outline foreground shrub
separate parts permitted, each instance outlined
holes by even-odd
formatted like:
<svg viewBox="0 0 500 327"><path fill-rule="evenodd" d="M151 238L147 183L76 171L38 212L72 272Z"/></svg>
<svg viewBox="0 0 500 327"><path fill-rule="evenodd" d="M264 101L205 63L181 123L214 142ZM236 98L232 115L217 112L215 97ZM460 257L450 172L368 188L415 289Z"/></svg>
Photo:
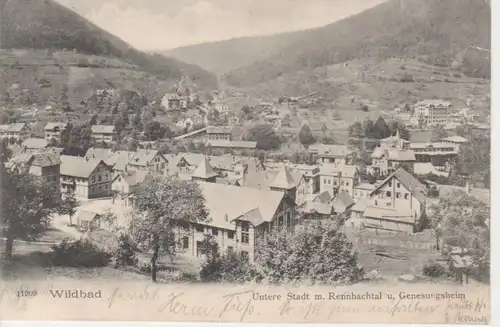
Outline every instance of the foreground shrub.
<svg viewBox="0 0 500 327"><path fill-rule="evenodd" d="M200 272L200 277L201 281L206 282L237 283L243 283L255 280L259 281L263 278L257 271L254 265L248 261L249 260L233 253L229 253L221 256L218 244L215 241L211 235L206 235L203 244L202 253L205 257L205 261L202 265Z"/></svg>
<svg viewBox="0 0 500 327"><path fill-rule="evenodd" d="M138 261L136 256L135 249L129 236L124 234L119 236L117 248L113 251L113 259L115 266L131 266L136 265Z"/></svg>
<svg viewBox="0 0 500 327"><path fill-rule="evenodd" d="M258 249L257 263L270 283L303 283L301 282L336 284L351 283L361 280L363 276L363 269L358 266L357 254L353 249L351 242L338 229L338 224L331 222L313 221L297 226L295 233L291 234L284 232L268 234L260 243Z"/></svg>
<svg viewBox="0 0 500 327"><path fill-rule="evenodd" d="M90 241L81 239L77 240L73 240L65 239L60 244L52 246L52 264L55 266L84 267L100 267L108 265L111 255L102 250Z"/></svg>
<svg viewBox="0 0 500 327"><path fill-rule="evenodd" d="M446 271L445 267L437 263L432 263L434 264L428 264L423 267L423 274L426 276L436 278L440 277L444 275L445 275Z"/></svg>

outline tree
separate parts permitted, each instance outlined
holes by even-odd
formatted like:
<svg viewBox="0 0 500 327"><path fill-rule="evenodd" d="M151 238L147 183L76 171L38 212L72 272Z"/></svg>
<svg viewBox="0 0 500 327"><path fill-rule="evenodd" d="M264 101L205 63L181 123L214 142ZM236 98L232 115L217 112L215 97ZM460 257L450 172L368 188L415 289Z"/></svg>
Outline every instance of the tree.
<svg viewBox="0 0 500 327"><path fill-rule="evenodd" d="M78 206L79 208L80 203L76 198L75 191L72 189L68 189L62 196L61 202L58 208L58 213L62 215L68 215L69 217L69 226L73 226L72 219L73 215L76 213Z"/></svg>
<svg viewBox="0 0 500 327"><path fill-rule="evenodd" d="M490 136L484 135L477 135L472 138L469 143L462 146L458 155L455 160L454 170L459 174L471 176L475 173L482 173L485 171L490 169L491 155L491 141Z"/></svg>
<svg viewBox="0 0 500 327"><path fill-rule="evenodd" d="M438 142L440 141L448 136L448 134L444 128L443 126L439 125L433 129L431 137L431 142Z"/></svg>
<svg viewBox="0 0 500 327"><path fill-rule="evenodd" d="M375 131L374 134L377 137L375 138L381 139L386 138L390 136L390 131L388 126L384 119L380 116L377 120L374 126Z"/></svg>
<svg viewBox="0 0 500 327"><path fill-rule="evenodd" d="M356 123L351 124L348 128L349 137L358 138L360 137L363 131L363 127L362 124L358 121L354 122Z"/></svg>
<svg viewBox="0 0 500 327"><path fill-rule="evenodd" d="M253 141L257 142L257 149L267 150L278 149L281 145L281 141L279 137L274 130L271 125L255 125L249 129L245 137L245 139L249 141Z"/></svg>
<svg viewBox="0 0 500 327"><path fill-rule="evenodd" d="M35 176L22 172L13 171L6 168L3 161L0 161L0 226L2 226L1 233L6 240L5 251L5 256L7 260L11 260L14 240L20 238L30 240L36 240L39 235L50 223L50 217L53 212L53 206L46 206L47 201L51 200L50 195L44 189L40 182Z"/></svg>
<svg viewBox="0 0 500 327"><path fill-rule="evenodd" d="M459 247L467 251L471 256L473 263L471 272L475 273L478 278L489 278L490 258L490 231L489 227L490 211L489 205L462 191L455 191L445 197L441 196L438 205L433 208L435 212L431 225L436 232L437 244L441 236L445 245L450 245Z"/></svg>
<svg viewBox="0 0 500 327"><path fill-rule="evenodd" d="M308 146L312 144L316 141L309 126L310 125L304 124L299 132L298 137L299 135L299 140L302 145L307 148Z"/></svg>
<svg viewBox="0 0 500 327"><path fill-rule="evenodd" d="M212 235L205 235L204 239L201 244L201 252L205 257L205 258L200 271L200 277L203 282L243 283L262 278L257 272L253 264L252 264L246 259L241 257L236 253L230 252L226 254L220 254L220 248Z"/></svg>
<svg viewBox="0 0 500 327"><path fill-rule="evenodd" d="M156 176L141 185L134 193L136 209L132 217L131 228L134 239L141 248L146 251L152 251L151 262L151 278L154 283L157 278L157 262L161 254L167 254L173 259L176 254L176 244L175 231L180 230L196 222L205 222L209 220L204 197L198 185L190 181L182 181L172 176Z"/></svg>
<svg viewBox="0 0 500 327"><path fill-rule="evenodd" d="M376 134L375 127L373 121L369 119L368 119L364 121L363 128L363 132L365 137L370 138L376 138L377 135Z"/></svg>
<svg viewBox="0 0 500 327"><path fill-rule="evenodd" d="M405 124L399 121L391 121L389 124L389 128L391 135L395 135L399 130L400 137L405 140L409 141L411 136L409 131Z"/></svg>
<svg viewBox="0 0 500 327"><path fill-rule="evenodd" d="M352 245L338 229L337 223L330 221L323 221L316 219L311 219L311 221L298 226L293 234L283 232L269 233L265 239L261 239L258 248L257 262L266 278L272 283L300 282L308 280L315 283L351 283L359 280L363 275L362 269L358 267L357 254L353 249Z"/></svg>

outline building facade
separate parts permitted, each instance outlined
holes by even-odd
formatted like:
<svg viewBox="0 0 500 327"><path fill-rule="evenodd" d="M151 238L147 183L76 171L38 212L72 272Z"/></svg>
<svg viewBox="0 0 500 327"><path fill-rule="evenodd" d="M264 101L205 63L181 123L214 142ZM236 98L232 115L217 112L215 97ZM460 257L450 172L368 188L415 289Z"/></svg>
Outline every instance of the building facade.
<svg viewBox="0 0 500 327"><path fill-rule="evenodd" d="M0 126L0 138L6 138L10 139L21 140L21 141L26 139L29 137L31 132L29 127L28 124L24 123L13 123L15 124L1 125Z"/></svg>
<svg viewBox="0 0 500 327"><path fill-rule="evenodd" d="M102 160L98 159L90 160L82 157L66 156L62 155L61 157L61 190L64 192L71 189L75 191L75 195L78 197L89 199L104 197L110 197L112 194L111 183L113 175L112 167L108 165Z"/></svg>
<svg viewBox="0 0 500 327"><path fill-rule="evenodd" d="M91 130L92 131L91 135L92 139L96 142L109 143L111 143L117 140L117 134L118 136L116 129L114 125L92 125Z"/></svg>
<svg viewBox="0 0 500 327"><path fill-rule="evenodd" d="M419 127L421 128L428 127L432 127L440 125L446 125L448 122L448 118L450 113L452 109L452 106L450 102L439 100L423 100L414 105L414 113L410 119L411 124L415 127Z"/></svg>
<svg viewBox="0 0 500 327"><path fill-rule="evenodd" d="M50 122L45 125L44 130L44 135L46 140L49 141L53 139L59 141L61 140L61 135L63 131L67 128L67 124L66 123L54 122Z"/></svg>
<svg viewBox="0 0 500 327"><path fill-rule="evenodd" d="M209 126L211 127L207 127L206 132L207 136L207 140L222 140L231 141L232 139L232 128L229 126Z"/></svg>
<svg viewBox="0 0 500 327"><path fill-rule="evenodd" d="M399 168L378 185L370 194L368 199L363 199L357 202L352 209L351 218L351 223L356 226L386 230L401 231L412 233L419 232L422 228L423 221L425 217L426 207L426 188L413 175L402 168Z"/></svg>

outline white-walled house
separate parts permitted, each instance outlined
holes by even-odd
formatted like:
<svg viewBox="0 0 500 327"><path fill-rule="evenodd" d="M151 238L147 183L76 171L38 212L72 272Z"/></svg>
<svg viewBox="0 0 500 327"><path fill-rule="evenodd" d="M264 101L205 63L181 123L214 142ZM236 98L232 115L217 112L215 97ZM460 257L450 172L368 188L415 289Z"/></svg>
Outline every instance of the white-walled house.
<svg viewBox="0 0 500 327"><path fill-rule="evenodd" d="M369 199L360 199L351 209L351 217L350 222L357 226L371 228L387 230L402 231L410 233L419 232L422 228L423 219L425 218L426 202L426 187L415 177L404 169L400 167L379 184L370 194Z"/></svg>

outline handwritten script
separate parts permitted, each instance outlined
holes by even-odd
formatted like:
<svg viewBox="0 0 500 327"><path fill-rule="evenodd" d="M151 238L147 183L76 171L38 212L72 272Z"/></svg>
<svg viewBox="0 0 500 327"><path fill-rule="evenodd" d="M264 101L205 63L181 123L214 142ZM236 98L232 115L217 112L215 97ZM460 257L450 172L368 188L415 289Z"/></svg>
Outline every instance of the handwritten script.
<svg viewBox="0 0 500 327"><path fill-rule="evenodd" d="M488 324L490 309L487 289L481 292L451 291L427 292L406 290L382 291L373 286L373 290L336 289L316 288L291 289L279 288L260 288L250 289L222 286L194 286L156 285L148 284L141 287L130 287L122 285L103 287L83 287L76 289L57 287L51 284L39 285L26 283L17 285L8 284L0 286L0 308L6 313L3 317L15 319L20 314L31 319L89 319L88 311L97 313L100 318L104 317L110 320L193 321L276 322L296 322L379 323L406 322L462 324ZM80 317L82 305L88 308L86 317ZM60 309L56 311L47 309L55 307Z"/></svg>

